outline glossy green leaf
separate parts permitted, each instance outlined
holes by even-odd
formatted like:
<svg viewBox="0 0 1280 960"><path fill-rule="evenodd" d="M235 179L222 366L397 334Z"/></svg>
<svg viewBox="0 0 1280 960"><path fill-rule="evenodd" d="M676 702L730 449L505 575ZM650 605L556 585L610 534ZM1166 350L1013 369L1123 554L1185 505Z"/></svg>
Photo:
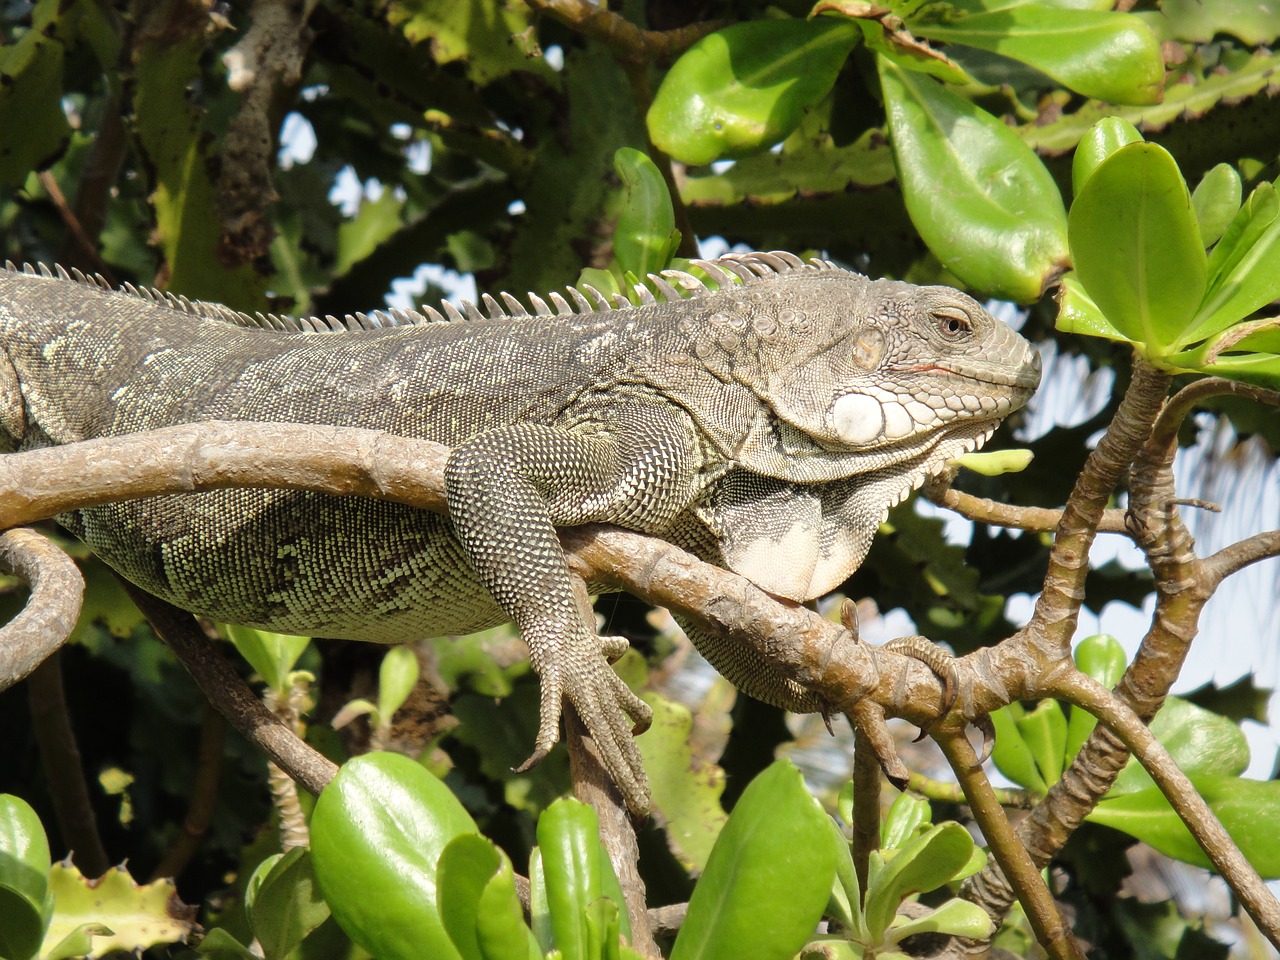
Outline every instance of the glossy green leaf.
<svg viewBox="0 0 1280 960"><path fill-rule="evenodd" d="M278 860L256 886L252 901L246 905L251 928L262 949L266 960L282 960L330 916L330 911L316 886L310 853L302 848L294 848Z"/></svg>
<svg viewBox="0 0 1280 960"><path fill-rule="evenodd" d="M1191 343L1213 335L1243 319L1280 296L1280 201L1272 184L1264 183L1256 188L1237 214L1209 258L1209 285L1192 324L1193 329L1183 342Z"/></svg>
<svg viewBox="0 0 1280 960"><path fill-rule="evenodd" d="M309 638L275 633L248 627L228 624L223 628L227 637L263 680L272 690L283 693L289 691L289 675L309 643Z"/></svg>
<svg viewBox="0 0 1280 960"><path fill-rule="evenodd" d="M614 234L614 253L622 270L642 278L665 269L679 242L680 236L675 227L674 211L667 184L657 166L646 153L625 146L615 153L614 168L622 182L626 197Z"/></svg>
<svg viewBox="0 0 1280 960"><path fill-rule="evenodd" d="M977 473L981 475L991 477L1024 471L1031 463L1034 458L1034 452L1025 448L1012 448L998 451L974 452L964 454L950 461L951 464Z"/></svg>
<svg viewBox="0 0 1280 960"><path fill-rule="evenodd" d="M25 960L36 953L44 937L46 923L52 909L49 893L48 880L51 863L47 838L38 816L25 800L13 795L0 793L0 955L11 960Z"/></svg>
<svg viewBox="0 0 1280 960"><path fill-rule="evenodd" d="M337 922L353 941L383 960L415 960L425 955L446 960L460 956L444 929L437 907L437 860L446 846L459 835L478 832L473 820L444 784L406 756L373 752L345 763L318 799L311 824L315 876Z"/></svg>
<svg viewBox="0 0 1280 960"><path fill-rule="evenodd" d="M419 677L419 663L414 650L408 646L398 646L390 649L383 658L379 672L378 703L378 713L381 723L390 724L393 716L405 703L417 684Z"/></svg>
<svg viewBox="0 0 1280 960"><path fill-rule="evenodd" d="M798 771L787 761L778 761L756 776L743 793L720 834L706 868L691 897L687 915L671 954L671 960L737 960L748 955L755 960L784 960L793 956L810 937L827 903L835 871L835 858L827 816L805 787Z"/></svg>
<svg viewBox="0 0 1280 960"><path fill-rule="evenodd" d="M1079 282L1110 323L1128 338L1143 345L1148 358L1157 358L1173 351L1185 334L1206 288L1207 263L1189 193L1175 161L1160 145L1134 142L1115 151L1095 169L1072 205L1069 221L1071 255Z"/></svg>
<svg viewBox="0 0 1280 960"><path fill-rule="evenodd" d="M518 960L522 956L532 960L542 960L543 955L532 932L524 920L520 901L516 889L514 872L508 859L503 859L496 873L485 886L479 898L476 927L476 940L484 960Z"/></svg>
<svg viewBox="0 0 1280 960"><path fill-rule="evenodd" d="M538 850L553 944L566 960L593 957L589 947L592 936L585 911L588 906L603 897L611 898L622 912L622 933L629 938L631 932L620 887L599 838L599 824L594 808L571 798L561 798L550 805L540 816L537 828Z"/></svg>
<svg viewBox="0 0 1280 960"><path fill-rule="evenodd" d="M1067 259L1066 217L1055 182L1037 156L1002 122L924 75L904 71L882 58L877 58L901 187L912 221L939 261L968 285L990 295L1025 302L1036 300Z"/></svg>
<svg viewBox="0 0 1280 960"><path fill-rule="evenodd" d="M554 946L565 960L587 960L589 939L584 908L601 895L598 822L593 808L570 798L563 798L550 805L539 818L537 833Z"/></svg>
<svg viewBox="0 0 1280 960"><path fill-rule="evenodd" d="M1280 878L1280 834L1274 826L1280 816L1280 781L1263 782L1227 776L1192 776L1193 783L1247 859L1265 879ZM1170 857L1203 867L1210 867L1211 863L1157 787L1152 787L1131 794L1102 800L1087 819L1128 833Z"/></svg>
<svg viewBox="0 0 1280 960"><path fill-rule="evenodd" d="M1123 648L1115 638L1105 634L1098 634L1087 638L1078 644L1074 653L1075 664L1081 671L1109 689L1114 688L1122 676L1126 666L1126 658ZM1068 761L1075 757L1096 726L1097 720L1085 710L1073 706L1069 714L1066 747L1066 757Z"/></svg>
<svg viewBox="0 0 1280 960"><path fill-rule="evenodd" d="M1032 710L1028 711L1016 721L1019 732L1031 753L1045 783L1052 784L1061 778L1067 741L1067 722L1061 706L1054 700L1042 700Z"/></svg>
<svg viewBox="0 0 1280 960"><path fill-rule="evenodd" d="M1060 308L1055 323L1056 328L1062 332L1128 342L1128 338L1111 324L1081 285L1077 277L1072 272L1061 279L1056 296Z"/></svg>
<svg viewBox="0 0 1280 960"><path fill-rule="evenodd" d="M1169 697L1150 725L1151 730L1182 770L1189 775L1209 775L1234 776L1243 772L1248 765L1250 753L1245 735L1232 720L1177 697ZM1117 796L1155 786L1149 776L1137 761L1131 758L1114 783L1108 796Z"/></svg>
<svg viewBox="0 0 1280 960"><path fill-rule="evenodd" d="M852 859L850 844L834 820L829 820L830 841L836 865L834 882L825 914L837 921L855 937L865 937L865 928L862 918L862 900L860 886Z"/></svg>
<svg viewBox="0 0 1280 960"><path fill-rule="evenodd" d="M1041 774L1032 752L1019 731L1016 720L1025 712L1019 704L1012 704L994 711L990 715L995 734L992 756L994 764L1004 776L1020 786L1040 794L1047 794L1048 787Z"/></svg>
<svg viewBox="0 0 1280 960"><path fill-rule="evenodd" d="M876 851L871 854L864 911L866 925L873 942L879 942L886 934L903 899L914 893L934 890L951 880L955 874L969 863L974 846L973 839L961 824L952 821L934 826L895 851Z"/></svg>
<svg viewBox="0 0 1280 960"><path fill-rule="evenodd" d="M40 960L69 960L74 957L97 956L103 952L99 946L95 947L95 938L109 938L115 932L103 923L90 921L79 925L55 944L41 949Z"/></svg>
<svg viewBox="0 0 1280 960"><path fill-rule="evenodd" d="M479 942L478 923L481 915L480 900L487 885L503 864L504 857L491 841L480 835L464 834L452 840L444 849L437 864L438 908L444 926L455 946L465 960L483 960L484 954Z"/></svg>
<svg viewBox="0 0 1280 960"><path fill-rule="evenodd" d="M1073 194L1078 196L1089 177L1104 160L1121 147L1133 142L1141 142L1145 139L1132 123L1120 117L1111 116L1103 119L1091 127L1075 149L1072 165Z"/></svg>
<svg viewBox="0 0 1280 960"><path fill-rule="evenodd" d="M994 925L988 914L977 904L954 898L945 902L926 915L897 925L891 928L888 934L890 942L897 943L909 936L928 933L962 937L975 940L989 938L994 932Z"/></svg>
<svg viewBox="0 0 1280 960"><path fill-rule="evenodd" d="M1221 239L1241 207L1242 195L1242 185L1240 175L1232 165L1220 162L1205 175L1192 193L1192 199L1203 243L1208 247Z"/></svg>
<svg viewBox="0 0 1280 960"><path fill-rule="evenodd" d="M931 823L932 813L929 802L923 798L903 792L896 797L881 821L881 848L886 849L894 849L902 846L914 836L921 827L926 827Z"/></svg>
<svg viewBox="0 0 1280 960"><path fill-rule="evenodd" d="M1161 31L1172 39L1208 44L1218 34L1231 34L1250 46L1268 45L1280 35L1280 8L1270 3L1261 3L1256 0L1214 0L1210 4L1200 0L1163 0L1159 5L1160 16L1152 16L1152 21Z"/></svg>
<svg viewBox="0 0 1280 960"><path fill-rule="evenodd" d="M912 21L912 31L923 37L977 47L1026 63L1086 97L1122 104L1149 104L1159 102L1164 76L1164 65L1158 38L1142 20L1129 14L1055 8L1044 4L1024 3L996 11L962 16L936 23Z"/></svg>
<svg viewBox="0 0 1280 960"><path fill-rule="evenodd" d="M675 62L661 83L646 117L651 141L669 156L690 164L706 164L723 157L742 156L769 147L785 138L801 121L808 110L828 93L861 32L851 23L825 18L816 20L783 19L750 21L733 25L700 39Z"/></svg>

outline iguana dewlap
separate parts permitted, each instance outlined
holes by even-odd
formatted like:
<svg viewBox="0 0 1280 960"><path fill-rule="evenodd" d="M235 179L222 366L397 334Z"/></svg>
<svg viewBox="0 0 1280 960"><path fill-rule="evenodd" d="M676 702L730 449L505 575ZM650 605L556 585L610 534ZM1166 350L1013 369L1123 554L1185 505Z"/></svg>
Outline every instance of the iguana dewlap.
<svg viewBox="0 0 1280 960"><path fill-rule="evenodd" d="M712 282L669 273L683 291L656 277L642 305L531 297L532 314L509 294L465 309L304 320L244 316L226 308L59 275L0 271L0 448L23 450L207 419L369 427L446 444L449 517L386 502L293 491L238 489L144 499L81 510L59 518L110 565L145 590L203 616L290 633L381 642L469 632L510 619L517 623L543 685L536 757L555 743L562 695L575 705L632 807L643 807L648 793L630 729L650 714L605 662L623 646L582 620L555 527L603 521L654 534L742 574L776 595L802 601L834 589L858 567L885 512L953 457L980 445L1037 387L1041 368L1033 347L969 297L950 289L868 279L827 262L763 252L697 262ZM816 709L814 697L777 675L754 653L694 630L703 654L744 691L793 709Z"/></svg>

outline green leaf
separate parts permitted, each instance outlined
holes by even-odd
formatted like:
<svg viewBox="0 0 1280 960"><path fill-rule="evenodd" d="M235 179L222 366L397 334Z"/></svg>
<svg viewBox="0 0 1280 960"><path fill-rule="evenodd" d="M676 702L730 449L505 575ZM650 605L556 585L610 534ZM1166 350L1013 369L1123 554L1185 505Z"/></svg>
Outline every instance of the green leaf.
<svg viewBox="0 0 1280 960"><path fill-rule="evenodd" d="M977 47L1026 63L1086 97L1124 104L1151 104L1160 101L1165 68L1158 38L1140 18L1123 13L1062 9L1042 4L1024 3L996 11L963 16L937 23L911 21L912 32L928 38Z"/></svg>
<svg viewBox="0 0 1280 960"><path fill-rule="evenodd" d="M591 938L585 908L602 897L611 897L620 910L626 911L619 885L599 838L599 824L594 808L570 798L563 798L551 804L539 817L537 829L538 846L553 943L566 960L588 960L592 955L589 949ZM630 926L623 919L623 934L630 937Z"/></svg>
<svg viewBox="0 0 1280 960"><path fill-rule="evenodd" d="M1175 763L1188 775L1236 776L1248 767L1250 753L1245 736L1236 723L1229 719L1177 697L1169 697L1150 725L1151 731L1171 755ZM1131 758L1114 783L1107 796L1118 796L1155 786L1148 775L1137 760Z"/></svg>
<svg viewBox="0 0 1280 960"><path fill-rule="evenodd" d="M874 944L883 940L903 899L911 894L930 891L944 885L969 863L974 847L974 840L961 824L951 821L933 827L895 851L874 851L871 856L865 903L866 926Z"/></svg>
<svg viewBox="0 0 1280 960"><path fill-rule="evenodd" d="M1078 280L1110 323L1129 339L1142 345L1147 358L1160 358L1178 347L1205 292L1207 264L1189 193L1175 161L1160 145L1134 142L1115 151L1095 169L1072 205L1069 221L1071 254Z"/></svg>
<svg viewBox="0 0 1280 960"><path fill-rule="evenodd" d="M657 166L647 154L625 146L615 153L614 168L621 180L626 193L626 199L614 232L614 253L623 272L629 272L641 278L666 268L679 242L680 235L675 226L674 210L666 182Z"/></svg>
<svg viewBox="0 0 1280 960"><path fill-rule="evenodd" d="M258 884L248 908L250 926L267 960L282 960L298 946L313 931L329 918L330 911L316 886L310 852L302 848L294 848L276 862Z"/></svg>
<svg viewBox="0 0 1280 960"><path fill-rule="evenodd" d="M49 876L50 889L55 899L56 909L46 932L43 953L60 944L70 936L77 936L95 928L107 928L110 934L94 933L93 954L100 955L115 951L141 951L156 945L184 942L195 929L195 909L178 901L173 881L167 878L143 885L138 885L123 867L112 867L100 879L88 880L71 864L64 862L53 865Z"/></svg>
<svg viewBox="0 0 1280 960"><path fill-rule="evenodd" d="M687 915L671 954L671 960L737 960L748 955L754 960L787 960L809 939L827 903L835 871L835 859L828 818L804 786L798 771L787 761L778 761L756 776L743 793L720 834L706 868L691 896Z"/></svg>
<svg viewBox="0 0 1280 960"><path fill-rule="evenodd" d="M694 763L690 742L694 719L688 708L652 693L645 693L642 698L655 710L651 727L636 740L651 784L654 808L662 814L668 844L674 855L687 870L700 871L705 867L716 839L727 818L720 801L724 788L724 770L716 764Z"/></svg>
<svg viewBox="0 0 1280 960"><path fill-rule="evenodd" d="M1122 676L1126 666L1126 657L1123 649L1115 638L1105 634L1098 634L1087 638L1077 645L1074 656L1077 667L1084 673L1109 689L1114 688ZM1083 709L1073 706L1069 712L1066 745L1066 756L1069 761L1075 757L1096 726L1096 718Z"/></svg>
<svg viewBox="0 0 1280 960"><path fill-rule="evenodd" d="M353 941L383 960L415 960L425 955L444 960L460 956L444 929L437 907L437 862L442 851L458 835L478 832L474 822L446 786L418 764L403 755L373 752L345 763L318 799L311 823L312 856L317 880L337 922Z"/></svg>
<svg viewBox="0 0 1280 960"><path fill-rule="evenodd" d="M1209 283L1184 343L1192 343L1211 336L1245 318L1280 295L1280 199L1271 183L1262 183L1251 193L1212 252L1208 262Z"/></svg>
<svg viewBox="0 0 1280 960"><path fill-rule="evenodd" d="M405 703L417 684L419 677L419 665L414 650L408 646L399 646L391 648L384 657L380 666L378 694L378 716L382 724L390 724L393 716Z"/></svg>
<svg viewBox="0 0 1280 960"><path fill-rule="evenodd" d="M1056 328L1062 332L1128 342L1128 338L1113 326L1083 288L1074 272L1062 277L1056 297L1060 308L1055 323Z"/></svg>
<svg viewBox="0 0 1280 960"><path fill-rule="evenodd" d="M529 960L542 960L543 955L531 930L524 921L521 905L516 890L514 872L509 860L504 857L496 873L485 886L479 899L476 933L477 942L484 960L515 960L523 955Z"/></svg>
<svg viewBox="0 0 1280 960"><path fill-rule="evenodd" d="M11 960L24 960L35 955L41 944L52 908L49 895L48 881L51 864L47 837L37 814L25 801L14 795L0 793L0 955Z"/></svg>
<svg viewBox="0 0 1280 960"><path fill-rule="evenodd" d="M1017 720L1018 730L1031 753L1045 783L1052 784L1062 777L1067 739L1067 727L1066 718L1060 705L1054 700L1043 700Z"/></svg>
<svg viewBox="0 0 1280 960"><path fill-rule="evenodd" d="M881 848L886 849L895 849L904 845L922 828L931 824L932 812L929 802L923 798L903 792L896 797L881 822Z"/></svg>
<svg viewBox="0 0 1280 960"><path fill-rule="evenodd" d="M1021 472L1027 468L1035 457L1033 451L1025 448L1013 448L997 451L965 453L949 462L954 465L990 477L1013 473Z"/></svg>
<svg viewBox="0 0 1280 960"><path fill-rule="evenodd" d="M514 71L537 73L547 80L555 77L532 40L532 10L525 3L488 0L393 0L387 7L386 16L389 23L400 28L410 43L430 42L432 60L439 65L460 62L469 80L482 87Z"/></svg>
<svg viewBox="0 0 1280 960"><path fill-rule="evenodd" d="M480 915L480 900L486 886L502 865L504 857L491 841L480 835L464 834L457 837L446 846L438 861L439 912L445 928L464 960L484 960L479 942L477 926Z"/></svg>
<svg viewBox="0 0 1280 960"><path fill-rule="evenodd" d="M341 223L337 231L337 254L332 273L332 277L339 277L348 273L361 261L372 255L384 241L391 237L403 226L402 213L405 203L393 190L385 189L377 199L363 199L355 216Z"/></svg>
<svg viewBox="0 0 1280 960"><path fill-rule="evenodd" d="M1242 187L1240 175L1231 164L1221 163L1214 167L1205 175L1192 193L1192 201L1196 214L1202 240L1207 247L1211 246L1223 236L1241 207Z"/></svg>
<svg viewBox="0 0 1280 960"><path fill-rule="evenodd" d="M836 864L835 877L825 914L837 921L849 931L851 937L865 939L866 934L862 911L862 897L859 883L852 859L850 844L834 820L829 820L830 839Z"/></svg>
<svg viewBox="0 0 1280 960"><path fill-rule="evenodd" d="M310 642L309 638L275 633L237 625L227 624L223 628L228 639L270 688L278 693L287 693L290 685L290 673Z"/></svg>
<svg viewBox="0 0 1280 960"><path fill-rule="evenodd" d="M908 936L929 933L962 937L975 940L989 938L994 932L994 925L988 914L977 904L954 898L945 902L924 916L893 926L888 933L889 942L898 943Z"/></svg>
<svg viewBox="0 0 1280 960"><path fill-rule="evenodd" d="M967 284L989 295L1025 302L1036 300L1067 259L1066 217L1056 185L1043 164L1012 130L994 117L925 76L901 70L883 58L877 58L901 187L912 221L939 261Z"/></svg>
<svg viewBox="0 0 1280 960"><path fill-rule="evenodd" d="M51 162L65 145L71 129L62 106L64 61L67 41L60 0L40 0L32 12L32 26L13 43L0 48L0 131L23 131L21 136L8 135L0 152L0 186L13 187L21 186L33 169Z"/></svg>
<svg viewBox="0 0 1280 960"><path fill-rule="evenodd" d="M1214 0L1210 4L1200 0L1163 0L1159 5L1159 16L1152 15L1151 22L1165 35L1172 39L1200 43L1210 43L1218 33L1233 35L1249 46L1254 47L1270 44L1280 35L1280 8L1268 3L1259 3L1255 0Z"/></svg>
<svg viewBox="0 0 1280 960"><path fill-rule="evenodd" d="M1241 851L1265 879L1280 878L1280 834L1273 827L1280 815L1280 781L1261 782L1233 776L1191 776L1192 783L1219 819ZM1153 787L1130 794L1104 798L1086 819L1126 832L1172 858L1203 867L1212 867L1211 863L1157 787Z"/></svg>
<svg viewBox="0 0 1280 960"><path fill-rule="evenodd" d="M1025 712L1018 703L993 711L990 715L995 733L992 755L993 762L1003 775L1018 785L1042 795L1047 793L1048 785L1041 774L1033 753L1019 731L1017 721Z"/></svg>
<svg viewBox="0 0 1280 960"><path fill-rule="evenodd" d="M784 139L802 120L806 111L826 95L861 33L849 22L824 18L816 20L783 19L750 21L733 25L702 38L682 55L665 75L646 117L651 142L670 156L688 164L706 164L723 157L740 156L763 150Z"/></svg>
<svg viewBox="0 0 1280 960"><path fill-rule="evenodd" d="M1092 126L1081 140L1074 153L1072 167L1073 195L1078 196L1088 179L1100 163L1121 147L1133 142L1141 142L1145 139L1132 123L1120 117L1111 116L1103 119Z"/></svg>
<svg viewBox="0 0 1280 960"><path fill-rule="evenodd" d="M196 948L198 954L212 957L216 960L260 960L258 956L241 943L225 928L218 927L208 931Z"/></svg>

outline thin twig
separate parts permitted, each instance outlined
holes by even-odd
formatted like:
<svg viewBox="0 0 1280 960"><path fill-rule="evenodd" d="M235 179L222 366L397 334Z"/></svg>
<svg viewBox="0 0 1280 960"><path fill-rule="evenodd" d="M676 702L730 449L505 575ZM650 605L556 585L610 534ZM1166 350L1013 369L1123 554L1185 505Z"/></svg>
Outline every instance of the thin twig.
<svg viewBox="0 0 1280 960"><path fill-rule="evenodd" d="M924 496L936 505L950 509L971 520L1001 527L1040 532L1054 531L1062 521L1063 509L1017 506L975 496L947 487L927 485L924 490ZM1097 532L1125 534L1125 510L1112 508L1104 511L1097 527Z"/></svg>
<svg viewBox="0 0 1280 960"><path fill-rule="evenodd" d="M1280 529L1256 534L1222 549L1201 561L1200 569L1211 589L1215 589L1227 577L1256 562L1280 556Z"/></svg>
<svg viewBox="0 0 1280 960"><path fill-rule="evenodd" d="M917 772L911 772L908 781L908 789L919 794L932 801L955 804L965 804L966 800L963 791L958 783L939 780ZM1002 807L1017 809L1030 809L1042 799L1032 791L1018 788L993 788L993 792Z"/></svg>
<svg viewBox="0 0 1280 960"><path fill-rule="evenodd" d="M74 862L85 876L96 879L106 873L111 863L100 836L79 749L71 722L63 684L60 656L55 652L31 674L27 681L29 709L49 792L62 839Z"/></svg>
<svg viewBox="0 0 1280 960"><path fill-rule="evenodd" d="M1280 406L1280 392L1224 378L1210 377L1189 384L1171 397L1155 421L1152 432L1153 441L1163 446L1175 442L1178 429L1195 406L1207 399L1220 396L1235 396L1248 398L1260 403Z"/></svg>
<svg viewBox="0 0 1280 960"><path fill-rule="evenodd" d="M84 581L75 563L49 540L33 530L11 529L0 535L0 570L10 572L29 586L30 596L24 609L8 623L0 627L0 692L26 677L66 642L78 619L84 591Z"/></svg>
<svg viewBox="0 0 1280 960"><path fill-rule="evenodd" d="M994 855L1021 902L1039 943L1051 957L1061 960L1083 960L1083 955L1071 932L1069 925L1065 923L1027 850L1018 840L982 767L978 756L962 731L942 730L933 735L954 771L976 820Z"/></svg>
<svg viewBox="0 0 1280 960"><path fill-rule="evenodd" d="M855 724L854 763L852 780L854 791L852 835L852 856L860 891L867 891L870 856L880 845L880 818L881 772L880 764L863 727Z"/></svg>
<svg viewBox="0 0 1280 960"><path fill-rule="evenodd" d="M1055 678L1052 695L1087 710L1116 734L1148 773L1264 935L1275 946L1280 947L1280 903L1267 887L1190 781L1139 717L1113 694L1091 678L1075 670L1062 670Z"/></svg>
<svg viewBox="0 0 1280 960"><path fill-rule="evenodd" d="M726 25L725 21L701 21L669 31L651 31L642 29L621 15L588 0L526 0L527 4L536 11L551 15L572 29L607 45L619 58L645 61L668 62L704 36Z"/></svg>

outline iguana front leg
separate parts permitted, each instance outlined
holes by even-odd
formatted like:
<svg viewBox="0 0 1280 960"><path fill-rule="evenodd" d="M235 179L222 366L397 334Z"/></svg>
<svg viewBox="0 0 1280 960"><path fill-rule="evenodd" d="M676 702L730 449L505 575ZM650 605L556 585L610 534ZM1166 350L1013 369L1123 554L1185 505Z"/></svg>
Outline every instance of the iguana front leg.
<svg viewBox="0 0 1280 960"><path fill-rule="evenodd" d="M616 658L627 647L623 638L601 638L579 612L568 567L554 527L592 522L615 522L637 529L660 529L685 507L692 495L695 441L684 415L659 403L638 403L611 410L608 423L595 423L573 431L537 424L508 425L477 435L454 449L446 465L447 500L457 535L474 570L499 605L513 619L530 650L531 662L541 681L540 725L533 754L525 767L540 759L558 741L561 698L566 695L576 708L632 811L647 811L648 787L633 733L648 727L652 712L609 667L606 657Z"/></svg>

